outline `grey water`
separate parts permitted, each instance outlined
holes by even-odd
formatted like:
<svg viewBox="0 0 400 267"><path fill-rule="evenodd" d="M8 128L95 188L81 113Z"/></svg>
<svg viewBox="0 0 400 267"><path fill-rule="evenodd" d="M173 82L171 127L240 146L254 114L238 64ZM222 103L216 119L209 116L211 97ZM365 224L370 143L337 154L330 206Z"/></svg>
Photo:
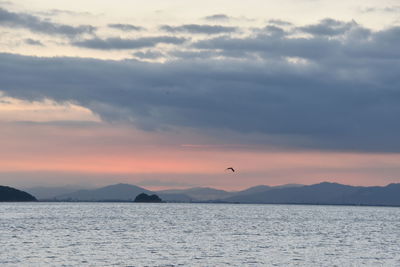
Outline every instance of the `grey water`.
<svg viewBox="0 0 400 267"><path fill-rule="evenodd" d="M189 204L89 203L0 203L0 266L400 266L400 208L380 207L275 205Z"/></svg>

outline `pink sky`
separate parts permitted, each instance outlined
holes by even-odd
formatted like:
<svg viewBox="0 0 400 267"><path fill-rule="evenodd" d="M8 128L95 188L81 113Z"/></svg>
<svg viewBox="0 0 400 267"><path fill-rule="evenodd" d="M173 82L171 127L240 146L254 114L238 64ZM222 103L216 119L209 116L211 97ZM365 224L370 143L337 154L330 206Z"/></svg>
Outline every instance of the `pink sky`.
<svg viewBox="0 0 400 267"><path fill-rule="evenodd" d="M0 134L0 179L5 183L18 186L83 184L97 186L121 182L140 184L147 188L156 189L176 187L207 186L231 190L235 190L261 184L276 185L291 183L309 184L328 181L354 185L384 185L398 181L396 176L400 169L400 154L391 154L286 150L273 148L262 148L252 145L223 144L219 145L212 138L208 138L212 144L207 144L207 136L200 138L190 131L181 132L148 132L121 125L93 124L64 124L2 123ZM231 165L238 171L233 173L224 170ZM189 143L196 139L198 143Z"/></svg>

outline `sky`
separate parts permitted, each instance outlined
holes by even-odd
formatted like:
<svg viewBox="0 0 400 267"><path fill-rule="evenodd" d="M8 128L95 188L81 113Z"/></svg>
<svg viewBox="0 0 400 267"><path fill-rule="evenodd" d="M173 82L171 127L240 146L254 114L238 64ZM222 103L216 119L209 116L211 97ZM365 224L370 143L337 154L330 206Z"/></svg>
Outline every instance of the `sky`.
<svg viewBox="0 0 400 267"><path fill-rule="evenodd" d="M0 0L0 184L18 187L75 185L91 187L123 182L143 186L150 189L204 187L237 190L257 185L310 184L326 181L353 185L372 186L400 182L400 123L400 6L397 0L357 0L339 1L317 0L251 0L247 1L223 0L186 1L182 0L115 1L93 0L80 1L72 0ZM226 167L235 167L236 173L226 171Z"/></svg>

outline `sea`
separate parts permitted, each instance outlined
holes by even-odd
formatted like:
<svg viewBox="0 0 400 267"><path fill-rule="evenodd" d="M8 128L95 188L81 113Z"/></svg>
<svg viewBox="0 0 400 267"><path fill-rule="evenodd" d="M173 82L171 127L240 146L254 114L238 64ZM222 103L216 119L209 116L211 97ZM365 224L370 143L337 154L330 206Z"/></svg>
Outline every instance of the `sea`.
<svg viewBox="0 0 400 267"><path fill-rule="evenodd" d="M255 205L233 204L113 203L0 203L0 266L400 266L400 208L391 207L329 206L305 205Z"/></svg>

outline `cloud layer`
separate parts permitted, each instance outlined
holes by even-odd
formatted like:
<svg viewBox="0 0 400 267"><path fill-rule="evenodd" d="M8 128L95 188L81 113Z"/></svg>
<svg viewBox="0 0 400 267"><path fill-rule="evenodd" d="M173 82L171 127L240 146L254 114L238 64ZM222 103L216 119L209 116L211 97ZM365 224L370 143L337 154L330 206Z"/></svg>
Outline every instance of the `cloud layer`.
<svg viewBox="0 0 400 267"><path fill-rule="evenodd" d="M158 36L154 37L145 37L132 39L112 38L101 39L99 38L95 38L78 41L71 43L76 46L94 49L107 50L135 49L149 47L153 47L160 43L167 44L181 44L185 42L185 38L181 38L170 36Z"/></svg>
<svg viewBox="0 0 400 267"><path fill-rule="evenodd" d="M30 14L22 13L17 13L8 11L0 7L0 20L1 26L6 26L12 28L22 28L27 29L33 32L49 34L50 35L56 34L57 35L63 35L69 37L75 37L82 34L92 34L95 32L96 28L90 25L86 25L74 26L52 22Z"/></svg>
<svg viewBox="0 0 400 267"><path fill-rule="evenodd" d="M149 58L170 57L165 63L147 63L134 60L110 61L76 58L40 58L7 54L0 54L0 90L13 97L30 100L48 98L58 101L71 101L88 108L100 115L104 120L128 122L147 130L157 130L178 127L197 128L200 132L226 130L241 133L258 133L266 138L254 141L262 145L278 139L280 144L303 148L373 151L400 151L400 145L397 141L400 131L397 121L400 114L400 51L400 27L392 27L376 31L364 27L353 21L348 22L326 19L310 25L297 26L277 20L271 25L255 30L247 35L237 36L226 35L191 41L187 38L172 36L142 37L138 38L95 38L72 42L77 46L102 50L147 48L162 44L176 44L175 50L134 52L138 58ZM173 31L188 30L185 25Z"/></svg>
<svg viewBox="0 0 400 267"><path fill-rule="evenodd" d="M143 30L143 27L133 25L129 24L123 24L117 23L119 24L108 24L108 27L121 30L124 31L138 31Z"/></svg>
<svg viewBox="0 0 400 267"><path fill-rule="evenodd" d="M234 32L238 29L235 27L224 26L218 25L206 25L190 24L186 24L184 25L177 26L173 26L165 25L160 27L162 30L173 33L182 32L186 32L194 34L214 34L229 33Z"/></svg>

